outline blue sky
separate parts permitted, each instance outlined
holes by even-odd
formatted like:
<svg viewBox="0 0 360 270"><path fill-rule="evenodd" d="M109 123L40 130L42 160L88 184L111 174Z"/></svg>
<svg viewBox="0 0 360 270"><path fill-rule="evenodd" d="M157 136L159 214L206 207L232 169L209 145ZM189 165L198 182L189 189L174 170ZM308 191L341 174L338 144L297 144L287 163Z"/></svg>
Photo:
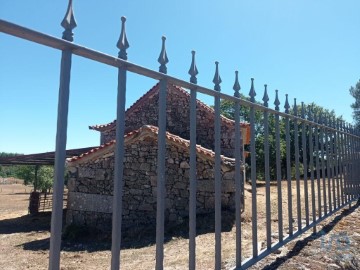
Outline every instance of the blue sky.
<svg viewBox="0 0 360 270"><path fill-rule="evenodd" d="M191 50L196 50L197 65L199 70L198 83L213 89L214 61L219 61L220 74L222 78L222 92L233 94L234 71L239 70L241 90L247 96L250 86L250 78L254 77L258 101L263 96L263 85L267 82L272 105L274 98L274 90L278 88L283 108L285 92L291 100L295 98L306 103L314 102L323 107L334 110L348 121L352 121L350 105L353 101L347 90L360 79L359 64L359 50L360 0L336 1L332 0L252 0L242 1L186 0L178 1L142 0L122 1L74 0L74 10L78 26L74 31L74 42L111 55L117 55L116 43L120 33L120 16L127 16L127 34L130 45L127 60L149 68L158 69L157 59L160 52L162 35L167 36L168 74L187 80L191 57ZM34 153L55 150L55 141L57 100L59 81L60 52L56 50L0 33L0 152ZM74 55L72 70L68 138L68 149L98 145L99 133L87 129L89 125L106 123L115 119L117 76L116 69ZM66 11L67 1L49 0L28 1L18 0L0 0L0 18L36 30L58 37L63 33L60 24ZM127 108L157 82L131 74L128 79ZM205 103L211 103L212 99L204 98Z"/></svg>

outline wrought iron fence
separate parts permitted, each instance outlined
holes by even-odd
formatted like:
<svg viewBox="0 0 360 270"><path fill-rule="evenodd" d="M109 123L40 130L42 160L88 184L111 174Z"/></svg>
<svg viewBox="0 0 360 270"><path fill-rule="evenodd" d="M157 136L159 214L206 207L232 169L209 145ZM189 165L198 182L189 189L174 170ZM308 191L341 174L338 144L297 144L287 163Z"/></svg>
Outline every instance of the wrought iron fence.
<svg viewBox="0 0 360 270"><path fill-rule="evenodd" d="M115 168L111 258L111 269L120 269L120 257L122 212L123 167L124 148L126 81L127 73L131 72L160 81L158 132L156 258L156 269L164 269L164 224L165 200L166 100L167 84L174 84L190 90L190 176L189 219L189 269L196 269L196 192L197 188L196 163L196 95L200 93L214 97L215 129L214 135L215 157L215 269L221 269L222 264L221 227L221 146L220 99L234 102L235 122L235 145L234 149L235 163L235 187L236 245L234 269L245 269L311 228L315 230L318 223L346 205L359 198L360 193L359 176L360 141L359 132L350 125L326 115L319 115L308 109L302 103L300 116L295 99L292 111L286 94L284 112L280 112L280 100L276 89L275 110L269 108L269 99L266 84L262 104L256 102L254 80L251 81L250 100L240 98L240 86L237 73L235 71L234 96L221 93L221 78L219 74L219 63L215 62L214 90L197 85L197 70L194 50L189 73L191 77L189 82L167 75L167 67L168 59L165 46L165 37L162 37L162 48L158 61L160 65L158 72L127 61L127 50L129 46L125 30L125 17L122 17L121 33L117 46L120 50L117 58L73 43L73 30L76 26L70 0L65 17L61 24L65 29L62 40L0 19L0 32L58 49L62 51L56 143L55 176L52 212L49 269L59 269L62 219L65 157L71 64L72 56L76 55L118 68L118 83ZM241 169L240 141L241 137L240 122L240 110L243 106L250 109L249 118L251 127L250 162L251 188L251 203L245 207L251 207L251 243L245 247L241 217L241 196L243 181ZM259 183L257 173L260 169L263 173L266 199L264 205L259 205L258 187ZM260 138L255 125L262 126L263 153L257 153L255 145ZM264 160L261 168L256 168L261 154ZM285 145L286 161L281 160L281 152ZM265 228L259 227L260 217L265 219ZM285 125L285 139L280 132L280 125ZM258 228L265 230L265 237L260 236ZM269 121L274 121L274 129L269 129ZM286 168L285 179L282 178L282 167ZM275 157L270 154L271 146L275 149ZM274 170L276 179L271 179L271 170ZM270 165L275 158L275 164L274 168ZM255 118L256 114L260 114L261 118ZM272 182L276 183L276 187L272 188ZM275 198L274 206L271 197Z"/></svg>

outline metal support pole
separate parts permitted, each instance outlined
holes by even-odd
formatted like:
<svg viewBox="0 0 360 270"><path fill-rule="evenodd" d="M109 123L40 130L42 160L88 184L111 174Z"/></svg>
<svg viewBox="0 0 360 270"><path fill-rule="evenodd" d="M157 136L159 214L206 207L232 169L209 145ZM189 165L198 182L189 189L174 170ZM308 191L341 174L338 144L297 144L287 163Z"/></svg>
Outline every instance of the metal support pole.
<svg viewBox="0 0 360 270"><path fill-rule="evenodd" d="M60 73L60 81L58 103L57 126L56 141L55 164L54 169L53 200L51 220L50 250L49 253L49 270L58 270L60 267L60 259L61 239L62 227L63 207L64 177L66 153L67 127L70 84L72 53L70 49L64 49L62 53ZM72 1L70 0L68 6L66 14L61 24L65 30L62 38L69 41L73 41L73 35L72 30L77 26L73 14Z"/></svg>
<svg viewBox="0 0 360 270"><path fill-rule="evenodd" d="M67 126L68 115L69 93L70 81L71 63L72 53L68 50L62 51L60 78L60 82L57 127L56 143L55 162L55 166L53 190L53 199L51 223L50 249L49 260L49 270L58 270L60 265L60 255L61 237L62 227L63 205L64 179L66 152Z"/></svg>
<svg viewBox="0 0 360 270"><path fill-rule="evenodd" d="M264 111L264 147L265 171L266 195L266 230L267 240L266 238L267 245L267 249L271 249L271 210L270 179L270 175L269 144L269 126L268 122L269 118L268 111ZM263 100L265 105L263 106L268 107L268 103L269 99L267 92L267 85L264 85L265 88Z"/></svg>
<svg viewBox="0 0 360 270"><path fill-rule="evenodd" d="M196 266L196 198L197 186L196 161L197 157L196 152L196 107L197 103L196 96L197 94L195 89L191 89L190 96L190 188L189 211L189 270L195 270ZM196 76L198 73L195 62L195 51L192 51L192 61L189 73L191 75L190 82L196 84L197 80Z"/></svg>
<svg viewBox="0 0 360 270"><path fill-rule="evenodd" d="M255 109L252 105L250 108L250 114L251 136L251 172L252 206L252 237L253 253L253 257L258 257L258 245L257 224L257 201L256 196L257 198L256 175L256 150L255 143L256 145L255 122ZM250 99L254 104L256 95L254 85L253 83L254 79L250 79L252 80L251 85L250 95Z"/></svg>
<svg viewBox="0 0 360 270"><path fill-rule="evenodd" d="M220 95L214 97L214 109L215 117L214 122L215 128L214 133L215 131L215 175L215 235L215 270L221 270L221 208L221 146L220 142L221 138L220 110ZM218 69L218 62L215 62L216 66L216 70L215 75L213 81L215 85L213 90L220 92L221 88L220 87L221 80Z"/></svg>
<svg viewBox="0 0 360 270"><path fill-rule="evenodd" d="M298 122L297 118L294 121L294 131L295 151L295 160L296 176L296 180L297 200L297 215L298 231L302 230L301 213L301 195L300 180L299 159L299 139L298 126ZM298 112L297 106L296 99L294 99L294 114L296 117L298 116L297 112Z"/></svg>
<svg viewBox="0 0 360 270"><path fill-rule="evenodd" d="M234 111L235 115L235 147L234 151L235 157L235 206L236 212L235 216L236 220L236 267L241 267L241 235L241 202L242 190L241 192L243 178L242 180L241 166L242 160L241 154L242 152L241 137L242 137L240 125L240 103L236 101L235 103L235 107ZM235 74L236 77L233 89L235 90L234 96L240 98L240 94L239 91L241 87L238 80L238 71L236 71Z"/></svg>
<svg viewBox="0 0 360 270"><path fill-rule="evenodd" d="M278 202L278 224L279 238L279 242L283 242L283 220L282 207L283 209L282 200L282 187L281 166L280 145L280 136L279 119L279 115L275 115L275 119L276 149L276 174L277 180ZM279 102L278 95L278 90L276 90L276 98L275 103L276 107L275 110L279 110L280 100Z"/></svg>

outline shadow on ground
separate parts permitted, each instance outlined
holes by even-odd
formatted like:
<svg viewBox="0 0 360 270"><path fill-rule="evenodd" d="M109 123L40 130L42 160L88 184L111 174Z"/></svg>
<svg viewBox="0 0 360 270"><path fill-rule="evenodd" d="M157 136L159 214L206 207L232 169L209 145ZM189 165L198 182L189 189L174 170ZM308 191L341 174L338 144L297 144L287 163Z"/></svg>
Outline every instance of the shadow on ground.
<svg viewBox="0 0 360 270"><path fill-rule="evenodd" d="M19 217L10 219L0 220L0 234L24 233L28 232L50 230L50 226L51 212L42 212L35 216L31 215L26 215Z"/></svg>
<svg viewBox="0 0 360 270"><path fill-rule="evenodd" d="M355 211L360 205L360 200L358 200L357 203L350 208L342 210L340 214L335 217L330 223L325 225L322 229L322 230L314 234L312 234L305 238L296 242L295 246L284 256L279 257L272 263L261 269L265 270L269 270L276 269L289 260L293 257L297 256L305 247L315 240L324 236L324 232L326 234L330 232L341 220Z"/></svg>
<svg viewBox="0 0 360 270"><path fill-rule="evenodd" d="M90 231L83 227L73 227L65 231L63 236L62 247L61 249L65 251L82 251L93 252L107 250L111 250L111 235L98 234L98 232ZM144 226L135 228L127 229L122 232L122 249L139 248L154 245L156 242L156 226ZM167 227L165 233L164 242L167 242L175 238L188 238L188 220L185 218L183 223L175 226ZM197 215L197 235L209 233L214 233L215 229L214 224L214 214ZM24 250L33 250L31 251L45 250L49 249L49 238L33 241L22 244ZM222 210L222 232L231 231L235 221L234 211Z"/></svg>

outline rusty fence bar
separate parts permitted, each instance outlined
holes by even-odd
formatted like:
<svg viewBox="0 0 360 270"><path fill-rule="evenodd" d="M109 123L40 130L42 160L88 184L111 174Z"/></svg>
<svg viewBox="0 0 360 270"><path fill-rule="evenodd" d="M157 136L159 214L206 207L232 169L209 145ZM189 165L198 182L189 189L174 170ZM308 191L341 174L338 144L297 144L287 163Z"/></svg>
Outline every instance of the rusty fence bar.
<svg viewBox="0 0 360 270"><path fill-rule="evenodd" d="M111 270L120 270L123 177L126 89L127 71L160 81L159 99L157 175L156 255L155 268L159 270L164 269L164 251L166 179L166 128L167 88L168 84L174 84L190 90L190 175L189 202L189 269L196 269L196 205L197 181L196 130L197 104L196 97L198 92L214 97L214 109L215 203L215 269L222 269L221 222L222 177L221 172L221 99L234 102L235 134L234 154L235 170L234 180L235 190L236 261L234 269L245 269L252 265L306 231L312 228L335 212L359 198L359 154L360 140L359 133L351 126L326 114L317 113L312 108L306 109L304 104L301 105L301 116L299 116L295 98L292 114L287 94L283 113L279 111L280 100L276 89L275 110L268 107L269 98L266 84L263 99L263 106L256 102L255 95L254 79L251 79L250 100L240 98L240 87L237 71L235 74L234 95L228 95L220 92L221 79L217 62L213 81L214 90L198 85L196 77L198 73L195 63L195 52L192 52L192 61L189 73L191 77L189 82L167 75L167 67L168 59L165 47L165 37L162 38L162 48L158 61L160 65L158 72L127 61L127 50L129 46L125 31L125 18L123 17L120 37L117 46L120 50L117 58L72 43L72 30L76 25L72 10L72 1L70 0L66 14L62 24L65 29L62 40L0 19L0 32L35 42L62 51L60 79L56 147L54 197L49 258L49 269L56 270L60 269L60 252L62 224L62 200L65 158L71 63L72 55L76 55L118 68L118 76L115 163L115 169L112 234ZM240 128L240 113L243 108L249 109L250 127L251 221L252 225L251 258L243 259L244 250L242 244L243 237L242 232L241 211L244 207L242 190L244 180L241 171L244 165L241 140L243 135ZM262 172L265 183L265 210L266 225L261 229L258 222L259 217L257 188ZM264 164L258 166L259 158L256 146L260 124L263 124L264 145L263 150ZM272 244L272 211L277 211L278 241ZM296 182L296 200L297 216L294 215L292 184L294 178ZM283 204L287 199L288 230L284 227L283 220L286 213L283 209ZM277 209L271 209L271 196L277 199ZM286 159L281 161L282 145L286 146ZM266 239L260 239L259 229L266 230ZM275 152L275 161L270 160L270 151ZM269 128L270 121L274 121L274 130ZM262 121L258 121L257 112L261 112ZM276 188L272 189L271 180L275 180ZM308 188L308 174L311 186L310 195ZM311 199L311 220L310 222L309 203ZM266 242L265 248L260 244L261 240ZM305 227L301 222L305 215ZM285 126L285 132L281 131L281 126ZM288 187L283 191L282 183ZM294 232L293 223L298 225ZM301 160L303 168L300 172ZM293 132L289 131L293 125Z"/></svg>

